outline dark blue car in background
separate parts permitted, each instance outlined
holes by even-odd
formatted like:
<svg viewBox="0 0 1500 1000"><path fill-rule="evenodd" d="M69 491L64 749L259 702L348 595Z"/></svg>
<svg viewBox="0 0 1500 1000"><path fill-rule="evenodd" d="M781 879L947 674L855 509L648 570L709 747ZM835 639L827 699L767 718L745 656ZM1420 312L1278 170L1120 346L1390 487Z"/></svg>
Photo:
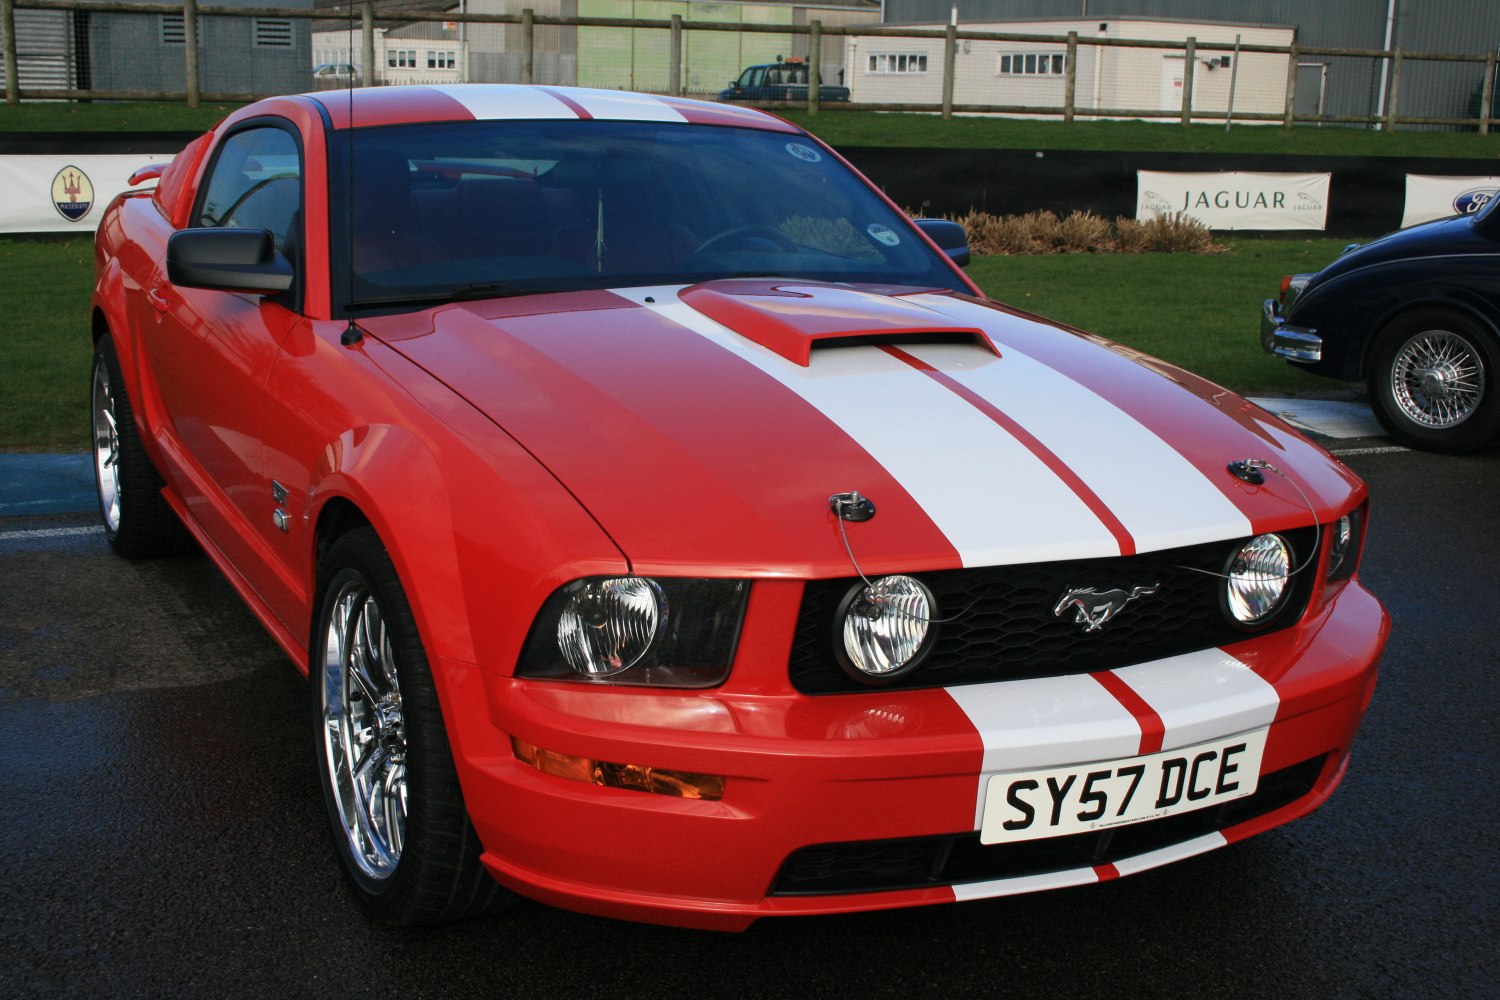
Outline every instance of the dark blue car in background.
<svg viewBox="0 0 1500 1000"><path fill-rule="evenodd" d="M1264 302L1260 337L1265 350L1317 374L1367 384L1374 413L1393 438L1410 446L1449 453L1472 451L1500 437L1500 224L1499 195L1475 207L1475 212L1414 226L1350 249L1318 273L1284 276L1280 298Z"/></svg>

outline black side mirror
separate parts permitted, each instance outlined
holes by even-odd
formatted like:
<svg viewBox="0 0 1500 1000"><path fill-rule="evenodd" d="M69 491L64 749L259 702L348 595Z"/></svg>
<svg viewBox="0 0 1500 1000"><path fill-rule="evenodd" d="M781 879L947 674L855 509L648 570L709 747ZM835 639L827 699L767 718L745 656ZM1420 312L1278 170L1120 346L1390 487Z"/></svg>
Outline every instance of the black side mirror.
<svg viewBox="0 0 1500 1000"><path fill-rule="evenodd" d="M963 227L956 222L940 219L921 218L914 220L918 228L934 242L958 267L967 267L971 260L971 253Z"/></svg>
<svg viewBox="0 0 1500 1000"><path fill-rule="evenodd" d="M200 228L177 231L170 237L167 248L167 276L173 284L188 287L257 292L272 294L287 291L293 283L294 271L286 257L276 252L272 232L262 229Z"/></svg>

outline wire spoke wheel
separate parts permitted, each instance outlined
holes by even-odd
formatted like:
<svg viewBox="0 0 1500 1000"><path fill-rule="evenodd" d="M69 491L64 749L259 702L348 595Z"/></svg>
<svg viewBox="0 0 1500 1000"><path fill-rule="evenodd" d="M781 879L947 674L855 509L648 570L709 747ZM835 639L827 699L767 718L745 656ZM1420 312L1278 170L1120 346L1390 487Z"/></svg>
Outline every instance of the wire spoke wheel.
<svg viewBox="0 0 1500 1000"><path fill-rule="evenodd" d="M1411 337L1397 350L1390 372L1391 394L1405 416L1420 426L1437 429L1453 427L1470 418L1476 411L1485 393L1485 373L1476 348L1463 337L1451 331L1436 329L1420 332Z"/></svg>
<svg viewBox="0 0 1500 1000"><path fill-rule="evenodd" d="M363 580L348 579L335 596L324 642L322 724L323 744L332 795L352 859L366 876L377 881L391 877L399 863L405 839L408 810L406 721L390 638L379 604Z"/></svg>

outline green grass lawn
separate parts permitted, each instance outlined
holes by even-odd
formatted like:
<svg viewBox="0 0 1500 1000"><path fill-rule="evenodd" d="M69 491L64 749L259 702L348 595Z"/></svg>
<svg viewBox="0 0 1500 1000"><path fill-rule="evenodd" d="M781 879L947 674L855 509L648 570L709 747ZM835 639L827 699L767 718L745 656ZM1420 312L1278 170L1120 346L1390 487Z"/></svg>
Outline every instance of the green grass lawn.
<svg viewBox="0 0 1500 1000"><path fill-rule="evenodd" d="M1262 353L1257 338L1259 302L1275 292L1282 273L1317 269L1335 257L1346 241L1323 238L1303 241L1228 239L1229 252L1212 255L1174 254L978 257L968 271L991 296L1056 320L1102 334L1175 363L1242 392L1274 394L1326 393L1344 388L1342 384L1308 375ZM92 260L88 237L0 238L0 303L4 303L4 326L0 336L0 450L77 451L87 447L89 351L87 329Z"/></svg>
<svg viewBox="0 0 1500 1000"><path fill-rule="evenodd" d="M1486 158L1500 156L1500 134L1399 130L1390 133L1366 128L1301 126L1288 130L1278 126L1240 125L1226 131L1222 125L1195 125L1187 128L1171 123L1133 121L1064 123L963 115L947 121L931 114L896 114L832 108L812 117L804 112L781 109L776 112L807 128L832 145L973 148L1072 149L1115 151L1219 152L1319 155ZM13 107L0 104L0 132L207 130L238 105L208 104L193 110L180 103L108 102L29 102Z"/></svg>

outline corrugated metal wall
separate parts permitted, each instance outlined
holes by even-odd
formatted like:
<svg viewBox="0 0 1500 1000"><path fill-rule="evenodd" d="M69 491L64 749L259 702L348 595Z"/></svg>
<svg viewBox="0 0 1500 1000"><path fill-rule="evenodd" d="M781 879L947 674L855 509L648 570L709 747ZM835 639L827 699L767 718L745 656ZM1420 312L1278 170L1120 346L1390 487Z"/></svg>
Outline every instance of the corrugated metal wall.
<svg viewBox="0 0 1500 1000"><path fill-rule="evenodd" d="M891 23L945 22L956 4L961 22L1003 19L1085 17L1102 21L1122 17L1161 17L1195 21L1214 20L1295 26L1301 45L1379 50L1384 44L1390 0L1236 0L1232 3L1197 0L885 0L886 20ZM1407 50L1478 54L1500 45L1500 13L1495 0L1396 0L1395 44ZM1299 81L1299 108L1315 107L1320 84L1324 84L1323 112L1330 114L1374 114L1381 106L1382 60L1307 56ZM1483 80L1483 65L1405 62L1398 105L1402 113L1420 116L1477 115L1477 100Z"/></svg>
<svg viewBox="0 0 1500 1000"><path fill-rule="evenodd" d="M16 38L18 82L21 88L66 89L72 86L74 65L72 46L70 42L70 21L68 13L57 11L18 10L14 14ZM3 55L0 55L0 69L4 64Z"/></svg>

